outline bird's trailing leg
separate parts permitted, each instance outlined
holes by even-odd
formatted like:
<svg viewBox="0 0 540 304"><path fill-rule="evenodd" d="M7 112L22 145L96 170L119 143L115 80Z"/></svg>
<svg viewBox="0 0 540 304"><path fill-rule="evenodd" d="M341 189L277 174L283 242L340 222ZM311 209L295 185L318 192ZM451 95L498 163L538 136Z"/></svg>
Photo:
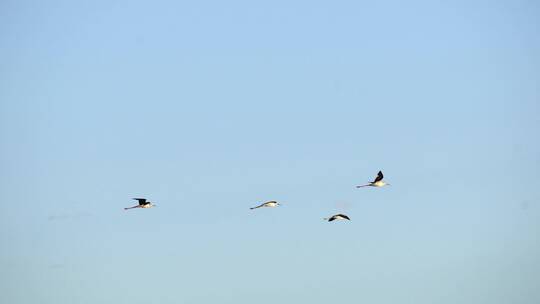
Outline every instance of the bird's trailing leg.
<svg viewBox="0 0 540 304"><path fill-rule="evenodd" d="M124 208L124 210L126 210L136 208L140 208L140 205L135 205L137 206L129 207Z"/></svg>
<svg viewBox="0 0 540 304"><path fill-rule="evenodd" d="M364 185L360 185L356 186L356 188L360 188L364 187L373 186L370 184L366 184Z"/></svg>

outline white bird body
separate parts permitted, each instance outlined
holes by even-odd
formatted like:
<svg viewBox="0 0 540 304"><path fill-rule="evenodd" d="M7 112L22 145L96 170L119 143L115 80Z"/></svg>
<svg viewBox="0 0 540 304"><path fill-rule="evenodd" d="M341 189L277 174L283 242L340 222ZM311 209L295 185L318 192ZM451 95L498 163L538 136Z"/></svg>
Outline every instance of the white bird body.
<svg viewBox="0 0 540 304"><path fill-rule="evenodd" d="M386 185L387 185L387 183L383 181L378 181L376 182L371 184L370 186L377 187L382 187Z"/></svg>
<svg viewBox="0 0 540 304"><path fill-rule="evenodd" d="M368 184L356 186L357 188L366 187L381 187L385 186L390 185L390 184L382 180L384 176L383 175L382 171L379 171L376 178L371 182L368 183Z"/></svg>
<svg viewBox="0 0 540 304"><path fill-rule="evenodd" d="M270 208L276 207L280 205L278 202L274 201L269 201L267 202L266 202L255 207L251 207L250 209L255 209L263 207L272 207Z"/></svg>
<svg viewBox="0 0 540 304"><path fill-rule="evenodd" d="M124 210L126 210L136 208L151 208L157 206L143 198L134 198L135 201L136 199L139 203L138 205L130 207L124 208Z"/></svg>
<svg viewBox="0 0 540 304"><path fill-rule="evenodd" d="M350 218L346 215L342 214L337 214L335 215L334 215L329 218L324 218L324 220L326 220L330 222L336 220L349 220L350 222Z"/></svg>

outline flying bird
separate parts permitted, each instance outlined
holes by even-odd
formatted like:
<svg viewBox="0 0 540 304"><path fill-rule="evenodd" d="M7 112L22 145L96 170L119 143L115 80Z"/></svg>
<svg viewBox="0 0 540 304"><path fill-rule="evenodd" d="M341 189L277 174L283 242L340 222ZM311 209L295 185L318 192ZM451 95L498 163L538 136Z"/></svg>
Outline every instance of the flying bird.
<svg viewBox="0 0 540 304"><path fill-rule="evenodd" d="M157 206L151 202L148 201L144 198L133 198L133 199L138 201L139 204L135 206L124 208L124 210L126 210L136 208L149 208Z"/></svg>
<svg viewBox="0 0 540 304"><path fill-rule="evenodd" d="M251 210L263 207L276 207L280 205L280 204L275 201L269 201L267 202L266 202L255 207L252 207L250 208Z"/></svg>
<svg viewBox="0 0 540 304"><path fill-rule="evenodd" d="M349 220L350 222L350 218L346 215L342 214L337 214L335 215L334 215L329 218L324 218L324 220L327 220L329 222L336 220Z"/></svg>
<svg viewBox="0 0 540 304"><path fill-rule="evenodd" d="M367 184L363 185L356 186L356 188L367 187L367 186L376 187L382 187L386 185L390 185L390 184L385 182L382 180L384 176L383 175L382 171L379 171L376 178L371 182Z"/></svg>

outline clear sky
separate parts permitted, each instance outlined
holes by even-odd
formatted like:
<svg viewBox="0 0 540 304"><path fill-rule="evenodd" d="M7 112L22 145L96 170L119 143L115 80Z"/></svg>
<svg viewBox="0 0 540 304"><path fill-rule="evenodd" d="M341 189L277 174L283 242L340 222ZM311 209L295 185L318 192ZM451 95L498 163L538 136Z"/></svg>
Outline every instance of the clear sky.
<svg viewBox="0 0 540 304"><path fill-rule="evenodd" d="M262 303L479 304L540 304L540 5L535 1L102 1L27 1L5 0L0 2L0 250L0 302L13 304ZM372 179L381 169L392 186L379 189L353 187ZM123 211L140 195L157 203L156 209ZM340 212L351 216L351 222L324 222L321 218ZM282 207L252 210L248 208L268 200L278 200Z"/></svg>

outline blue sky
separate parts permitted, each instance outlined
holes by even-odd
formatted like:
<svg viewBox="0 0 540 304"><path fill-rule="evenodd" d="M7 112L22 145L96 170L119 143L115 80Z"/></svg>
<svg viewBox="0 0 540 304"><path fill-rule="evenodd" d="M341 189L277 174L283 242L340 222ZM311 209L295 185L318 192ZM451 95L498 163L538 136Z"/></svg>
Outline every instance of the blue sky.
<svg viewBox="0 0 540 304"><path fill-rule="evenodd" d="M269 1L261 4L250 1L2 1L0 8L0 135L1 146L0 303L327 303L333 301L357 303L518 303L540 303L540 142L540 72L539 5L531 1L456 1L447 4L430 1ZM380 189L354 189L355 185L371 180L382 169L392 186ZM122 211L140 195L158 203L158 208ZM351 216L351 222L327 223L321 218L340 212ZM250 211L249 207L268 200L278 200L282 207Z"/></svg>

